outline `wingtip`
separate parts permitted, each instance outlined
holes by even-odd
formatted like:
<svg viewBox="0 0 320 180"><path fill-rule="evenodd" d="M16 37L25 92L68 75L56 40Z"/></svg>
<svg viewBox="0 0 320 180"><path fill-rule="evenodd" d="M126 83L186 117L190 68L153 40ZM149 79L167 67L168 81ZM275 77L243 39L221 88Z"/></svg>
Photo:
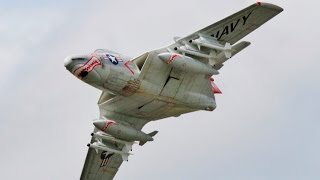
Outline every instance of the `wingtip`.
<svg viewBox="0 0 320 180"><path fill-rule="evenodd" d="M282 12L284 9L281 7L270 3L262 2L259 1L255 4L258 6L260 6L275 10L275 11Z"/></svg>

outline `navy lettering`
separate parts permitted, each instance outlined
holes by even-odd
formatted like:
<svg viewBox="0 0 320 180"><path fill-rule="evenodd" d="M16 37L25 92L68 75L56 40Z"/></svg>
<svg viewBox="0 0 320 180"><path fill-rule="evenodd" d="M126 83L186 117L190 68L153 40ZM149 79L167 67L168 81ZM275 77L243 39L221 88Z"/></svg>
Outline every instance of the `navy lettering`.
<svg viewBox="0 0 320 180"><path fill-rule="evenodd" d="M243 25L245 25L247 20L252 13L251 11L247 16L244 16L242 17L244 22L243 21Z"/></svg>
<svg viewBox="0 0 320 180"><path fill-rule="evenodd" d="M227 35L228 35L229 31L229 26L225 26L223 31L219 38L217 39L220 39L224 34Z"/></svg>
<svg viewBox="0 0 320 180"><path fill-rule="evenodd" d="M234 25L234 23L231 23L231 27L230 30L231 28L230 32L233 32L237 26L240 20L239 18Z"/></svg>
<svg viewBox="0 0 320 180"><path fill-rule="evenodd" d="M220 30L218 30L215 37L218 39L220 32ZM213 34L213 36L214 36L214 35Z"/></svg>
<svg viewBox="0 0 320 180"><path fill-rule="evenodd" d="M211 34L211 36L217 38L218 40L222 38L223 35L228 35L228 34L233 32L234 31L235 31L238 26L240 21L243 20L243 25L242 23L243 27L247 22L247 21L251 15L253 13L251 12L246 15L242 16L243 17L236 20L237 21L232 22L224 27L223 26L223 30L219 30L215 33Z"/></svg>

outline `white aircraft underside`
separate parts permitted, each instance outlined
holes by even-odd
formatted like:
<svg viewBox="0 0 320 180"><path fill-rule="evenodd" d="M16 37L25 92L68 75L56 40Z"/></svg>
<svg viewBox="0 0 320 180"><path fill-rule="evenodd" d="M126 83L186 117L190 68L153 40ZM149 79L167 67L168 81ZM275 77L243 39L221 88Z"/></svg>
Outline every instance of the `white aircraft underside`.
<svg viewBox="0 0 320 180"><path fill-rule="evenodd" d="M140 131L146 123L172 116L177 117L182 114L200 110L212 111L216 108L215 93L222 93L214 83L212 76L217 74L227 60L251 44L245 41L237 42L242 38L281 12L282 8L272 4L258 2L222 20L183 38L174 37L175 43L163 48L147 52L136 58L132 59L112 51L100 49L90 54L70 56L65 59L65 68L81 80L101 90L102 94L98 102L100 113L100 118L93 121L94 129L88 152L80 179L85 180L103 179L104 180L113 179L123 161L127 161L132 149L133 144L137 143L142 146L148 141L152 141L158 131L147 133Z"/></svg>

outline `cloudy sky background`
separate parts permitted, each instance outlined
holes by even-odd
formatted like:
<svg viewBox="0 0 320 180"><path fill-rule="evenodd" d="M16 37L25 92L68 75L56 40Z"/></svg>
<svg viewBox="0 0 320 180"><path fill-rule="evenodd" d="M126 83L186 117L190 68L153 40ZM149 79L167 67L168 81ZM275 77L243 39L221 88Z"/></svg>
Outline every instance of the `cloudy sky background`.
<svg viewBox="0 0 320 180"><path fill-rule="evenodd" d="M87 151L86 145L90 139L90 133L93 129L92 120L100 115L96 103L101 92L76 79L63 66L64 57L71 54L91 52L98 48L107 48L134 57L146 51L165 46L173 42L172 36L184 36L215 22L253 3L248 0L212 1L171 1L167 0L157 1L68 1L14 1L0 3L0 52L1 66L0 77L0 169L1 179L79 179ZM160 130L154 141L142 147L136 146L129 162L122 165L115 179L220 179L224 180L311 179L319 179L320 175L320 120L319 104L320 100L319 59L319 2L315 0L303 1L290 1L270 0L269 2L282 6L285 11L245 38L253 44L230 60L215 79L223 94L216 97L218 106L214 112L198 112L150 123L145 127L144 131Z"/></svg>

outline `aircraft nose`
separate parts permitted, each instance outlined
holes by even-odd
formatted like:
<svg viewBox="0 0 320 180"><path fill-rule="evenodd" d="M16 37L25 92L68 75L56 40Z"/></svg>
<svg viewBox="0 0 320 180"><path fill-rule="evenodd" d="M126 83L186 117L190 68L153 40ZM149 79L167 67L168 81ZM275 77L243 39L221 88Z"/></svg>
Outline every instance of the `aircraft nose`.
<svg viewBox="0 0 320 180"><path fill-rule="evenodd" d="M64 60L64 65L69 71L75 66L78 64L83 64L88 61L88 60L90 56L91 55L70 55L72 56L67 56Z"/></svg>
<svg viewBox="0 0 320 180"><path fill-rule="evenodd" d="M67 56L64 60L64 66L67 67L72 61L72 57L71 56Z"/></svg>

